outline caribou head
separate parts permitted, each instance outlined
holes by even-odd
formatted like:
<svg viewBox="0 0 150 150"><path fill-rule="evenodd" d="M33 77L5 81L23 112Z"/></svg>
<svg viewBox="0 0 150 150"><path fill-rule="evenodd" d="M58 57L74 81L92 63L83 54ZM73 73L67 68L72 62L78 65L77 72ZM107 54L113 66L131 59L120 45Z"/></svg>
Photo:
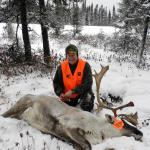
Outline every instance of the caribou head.
<svg viewBox="0 0 150 150"><path fill-rule="evenodd" d="M103 109L108 109L112 111L114 115L113 117L109 115L106 115L106 116L111 124L115 123L117 117L118 118L121 120L117 123L123 124L123 127L121 133L122 131L123 135L129 136L130 135L131 137L131 134L128 134L133 132L132 136L137 140L141 140L143 133L136 128L138 127L136 127L138 123L138 117L137 112L134 114L117 114L117 110L122 109L126 107L130 107L134 106L134 103L132 102L130 102L126 104L115 108L108 106L108 104L105 99L101 98L99 92L100 88L100 84L102 79L105 74L109 69L109 66L105 66L104 68L101 64L101 70L98 74L94 69L95 72L94 77L96 82L96 86L97 100L98 103L96 103L97 107L96 111L98 112L102 110Z"/></svg>

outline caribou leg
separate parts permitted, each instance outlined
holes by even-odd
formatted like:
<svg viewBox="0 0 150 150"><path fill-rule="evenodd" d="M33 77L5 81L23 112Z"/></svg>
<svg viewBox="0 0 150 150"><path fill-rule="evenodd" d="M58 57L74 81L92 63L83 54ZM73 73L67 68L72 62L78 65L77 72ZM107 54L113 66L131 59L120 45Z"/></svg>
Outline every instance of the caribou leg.
<svg viewBox="0 0 150 150"><path fill-rule="evenodd" d="M89 142L85 137L84 135L85 135L84 131L81 129L78 128L74 129L69 129L68 136L70 137L74 144L76 150L92 150L91 144Z"/></svg>
<svg viewBox="0 0 150 150"><path fill-rule="evenodd" d="M60 124L59 121L53 126L53 130L50 131L50 134L54 136L60 140L64 141L68 143L71 143L75 149L76 150L92 150L91 144L89 142L84 136L84 131L81 131L83 130L77 128L75 129L67 128Z"/></svg>
<svg viewBox="0 0 150 150"><path fill-rule="evenodd" d="M30 95L27 95L22 98L10 109L1 115L4 117L8 117L20 119L21 114L28 108L31 106L32 106L33 102L32 101L32 97L31 99L32 95L28 94Z"/></svg>

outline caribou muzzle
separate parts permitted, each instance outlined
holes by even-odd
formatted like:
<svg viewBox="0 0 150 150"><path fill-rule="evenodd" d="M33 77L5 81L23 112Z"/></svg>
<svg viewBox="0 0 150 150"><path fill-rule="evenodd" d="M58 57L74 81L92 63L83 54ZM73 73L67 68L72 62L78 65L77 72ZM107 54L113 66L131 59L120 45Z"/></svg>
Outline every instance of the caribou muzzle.
<svg viewBox="0 0 150 150"><path fill-rule="evenodd" d="M143 134L138 128L127 121L123 119L125 126L125 128L130 130L131 132L132 133L126 136L131 136L135 138L135 140L139 140L137 141L142 140Z"/></svg>
<svg viewBox="0 0 150 150"><path fill-rule="evenodd" d="M134 140L139 140L137 141L142 140L143 134L141 131L135 128L135 131L130 135L132 136L136 139Z"/></svg>

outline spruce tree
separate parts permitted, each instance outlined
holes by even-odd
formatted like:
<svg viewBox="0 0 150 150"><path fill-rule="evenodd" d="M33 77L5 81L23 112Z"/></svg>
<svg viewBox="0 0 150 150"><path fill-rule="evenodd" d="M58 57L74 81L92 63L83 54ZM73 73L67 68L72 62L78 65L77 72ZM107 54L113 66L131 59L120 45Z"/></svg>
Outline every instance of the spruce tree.
<svg viewBox="0 0 150 150"><path fill-rule="evenodd" d="M120 2L119 13L120 17L120 21L124 23L124 26L122 26L124 30L125 40L124 45L124 49L129 50L137 50L138 59L139 63L141 63L143 55L143 53L145 49L146 40L148 29L149 20L150 14L150 5L149 1L145 0L123 0L121 4ZM140 39L142 39L141 42L142 43L139 43Z"/></svg>
<svg viewBox="0 0 150 150"><path fill-rule="evenodd" d="M90 25L93 25L94 19L93 4L93 2L90 7Z"/></svg>
<svg viewBox="0 0 150 150"><path fill-rule="evenodd" d="M86 10L86 16L85 21L85 25L90 25L90 7L87 7Z"/></svg>
<svg viewBox="0 0 150 150"><path fill-rule="evenodd" d="M77 36L75 35L78 34L80 33L82 29L81 28L81 20L80 13L79 9L78 2L74 2L76 3L73 3L73 13L72 20L72 24L74 28L73 33L73 37Z"/></svg>
<svg viewBox="0 0 150 150"><path fill-rule="evenodd" d="M93 25L98 25L98 4L97 4L94 9L94 16Z"/></svg>
<svg viewBox="0 0 150 150"><path fill-rule="evenodd" d="M112 17L112 21L115 22L117 18L116 10L115 6L113 6Z"/></svg>
<svg viewBox="0 0 150 150"><path fill-rule="evenodd" d="M111 14L111 13L109 9L108 18L108 25L111 25L112 18L110 17L112 17Z"/></svg>
<svg viewBox="0 0 150 150"><path fill-rule="evenodd" d="M80 13L81 17L81 24L84 25L86 24L86 0L83 0L81 10L81 15Z"/></svg>

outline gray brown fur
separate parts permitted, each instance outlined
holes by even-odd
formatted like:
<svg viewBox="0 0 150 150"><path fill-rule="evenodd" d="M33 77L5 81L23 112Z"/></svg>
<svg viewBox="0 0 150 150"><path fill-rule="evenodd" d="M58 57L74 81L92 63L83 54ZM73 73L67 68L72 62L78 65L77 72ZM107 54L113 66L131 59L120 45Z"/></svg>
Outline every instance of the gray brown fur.
<svg viewBox="0 0 150 150"><path fill-rule="evenodd" d="M69 106L62 102L57 99L58 98L47 96L41 95L37 96L31 95L27 95L23 97L22 97L16 104L1 116L5 117L13 117L18 119L22 119L32 126L32 127L36 128L44 133L53 135L64 141L66 141L71 142L74 146L76 150L90 150L92 149L91 145L93 144L97 144L108 138L126 135L127 136L135 135L139 139L141 139L142 135L142 133L137 129L125 123L126 124L124 129L120 130L113 128L112 124L113 120L113 118L109 115L105 118L101 118L96 116L91 113Z"/></svg>

